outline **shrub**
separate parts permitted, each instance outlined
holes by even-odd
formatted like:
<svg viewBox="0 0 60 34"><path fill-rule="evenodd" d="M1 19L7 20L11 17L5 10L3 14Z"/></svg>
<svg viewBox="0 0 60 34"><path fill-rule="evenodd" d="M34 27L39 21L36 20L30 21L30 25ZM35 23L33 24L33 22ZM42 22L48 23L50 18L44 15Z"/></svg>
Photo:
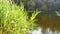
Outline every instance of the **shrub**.
<svg viewBox="0 0 60 34"><path fill-rule="evenodd" d="M9 1L5 0L1 0L0 3L0 34L28 34L26 33L29 29L33 29L34 27L34 20L37 14L38 16L39 12L37 12L37 11L33 13L31 18L29 19L27 15L27 13L24 9L24 7L22 3L21 6L16 6L18 5L13 4L11 0ZM31 25L32 25L32 26L31 27Z"/></svg>

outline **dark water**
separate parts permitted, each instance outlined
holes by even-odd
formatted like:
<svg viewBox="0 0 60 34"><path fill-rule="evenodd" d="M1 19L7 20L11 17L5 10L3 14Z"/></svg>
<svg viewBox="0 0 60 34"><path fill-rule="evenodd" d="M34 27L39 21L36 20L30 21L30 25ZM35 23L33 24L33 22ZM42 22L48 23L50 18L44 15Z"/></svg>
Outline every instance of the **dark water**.
<svg viewBox="0 0 60 34"><path fill-rule="evenodd" d="M60 34L60 17L56 15L55 16L48 14L41 14L37 16L35 23L37 25L37 29L31 31L33 32L30 34Z"/></svg>

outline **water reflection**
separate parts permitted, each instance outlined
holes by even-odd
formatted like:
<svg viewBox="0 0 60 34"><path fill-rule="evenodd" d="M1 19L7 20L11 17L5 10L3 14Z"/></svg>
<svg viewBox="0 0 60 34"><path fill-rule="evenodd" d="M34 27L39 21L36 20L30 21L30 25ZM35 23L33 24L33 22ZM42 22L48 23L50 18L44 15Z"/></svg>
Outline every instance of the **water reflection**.
<svg viewBox="0 0 60 34"><path fill-rule="evenodd" d="M39 27L37 29L29 31L28 34L42 34L42 29L43 28Z"/></svg>
<svg viewBox="0 0 60 34"><path fill-rule="evenodd" d="M45 30L47 28L49 28L53 31L58 30L59 32L60 28L60 17L59 16L47 15L39 15L37 18L36 23L39 27L40 26Z"/></svg>
<svg viewBox="0 0 60 34"><path fill-rule="evenodd" d="M43 28L39 27L37 29L29 31L28 34L60 34L60 32L58 31L54 31L54 32L49 29L51 28L47 28L44 33L43 31L42 33L42 29Z"/></svg>
<svg viewBox="0 0 60 34"><path fill-rule="evenodd" d="M37 16L36 22L35 22L37 26L38 27L34 30L32 30L28 33L35 34L60 34L60 17L59 16L47 15L43 15L45 14Z"/></svg>

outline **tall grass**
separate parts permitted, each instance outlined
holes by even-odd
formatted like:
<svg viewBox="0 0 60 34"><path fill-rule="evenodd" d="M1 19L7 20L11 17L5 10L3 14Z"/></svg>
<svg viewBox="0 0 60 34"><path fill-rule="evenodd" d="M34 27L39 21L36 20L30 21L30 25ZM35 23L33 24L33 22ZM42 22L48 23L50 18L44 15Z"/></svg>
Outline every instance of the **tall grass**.
<svg viewBox="0 0 60 34"><path fill-rule="evenodd" d="M16 6L18 5L13 4L11 0L9 1L5 0L1 0L0 3L0 34L27 34L27 31L29 31L29 29L33 29L34 27L34 23L35 17L40 13L36 11L37 12L34 11L30 19L29 19L27 15L27 11L24 10L24 7L22 3L21 6ZM31 25L32 25L32 26L31 27Z"/></svg>

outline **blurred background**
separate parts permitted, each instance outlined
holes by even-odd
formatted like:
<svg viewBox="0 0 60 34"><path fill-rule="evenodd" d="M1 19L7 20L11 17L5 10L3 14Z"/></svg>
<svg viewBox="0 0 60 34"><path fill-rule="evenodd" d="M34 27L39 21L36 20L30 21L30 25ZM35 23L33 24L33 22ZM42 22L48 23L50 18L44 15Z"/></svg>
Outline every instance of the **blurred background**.
<svg viewBox="0 0 60 34"><path fill-rule="evenodd" d="M0 26L0 33L3 34L60 34L60 0L0 0L0 8L1 6L0 11L0 23L1 21ZM7 25L8 25L8 26L7 27Z"/></svg>

